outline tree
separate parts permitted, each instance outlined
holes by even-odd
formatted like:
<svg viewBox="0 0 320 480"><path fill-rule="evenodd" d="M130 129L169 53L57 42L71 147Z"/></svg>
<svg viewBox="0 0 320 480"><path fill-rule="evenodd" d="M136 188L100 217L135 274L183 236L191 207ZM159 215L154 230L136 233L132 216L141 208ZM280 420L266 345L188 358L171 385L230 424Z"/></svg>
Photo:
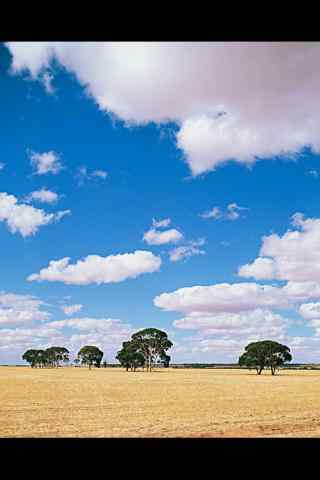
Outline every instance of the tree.
<svg viewBox="0 0 320 480"><path fill-rule="evenodd" d="M245 351L239 358L239 365L249 368L255 368L258 374L259 376L264 368L271 368L271 374L274 375L276 370L287 362L292 360L289 347L286 346L274 341L268 340L255 342L249 344L245 347Z"/></svg>
<svg viewBox="0 0 320 480"><path fill-rule="evenodd" d="M165 354L166 353L163 353L160 358L161 358L161 363L165 366L163 367L168 368L169 366L169 365L171 358L170 356Z"/></svg>
<svg viewBox="0 0 320 480"><path fill-rule="evenodd" d="M64 347L58 347L54 346L46 349L46 352L48 363L53 366L58 367L61 361L65 363L69 361L69 351Z"/></svg>
<svg viewBox="0 0 320 480"><path fill-rule="evenodd" d="M38 357L38 350L34 349L29 349L22 355L22 359L30 363L31 367L34 368L37 366L39 358Z"/></svg>
<svg viewBox="0 0 320 480"><path fill-rule="evenodd" d="M103 353L98 347L94 346L83 346L78 353L78 357L81 361L82 364L85 364L89 366L89 369L91 369L92 365L99 368L100 366L101 361L103 357Z"/></svg>
<svg viewBox="0 0 320 480"><path fill-rule="evenodd" d="M159 330L155 328L149 328L139 331L132 335L132 339L131 341L135 347L136 351L142 353L144 357L147 370L151 371L152 367L152 363L156 362L158 358L162 358L166 351L173 346L172 342L168 338L166 332Z"/></svg>
<svg viewBox="0 0 320 480"><path fill-rule="evenodd" d="M127 341L122 343L122 348L117 354L116 358L120 363L121 365L125 367L127 371L131 368L131 371L136 371L136 368L144 365L145 361L144 355L138 351L137 345L131 341Z"/></svg>

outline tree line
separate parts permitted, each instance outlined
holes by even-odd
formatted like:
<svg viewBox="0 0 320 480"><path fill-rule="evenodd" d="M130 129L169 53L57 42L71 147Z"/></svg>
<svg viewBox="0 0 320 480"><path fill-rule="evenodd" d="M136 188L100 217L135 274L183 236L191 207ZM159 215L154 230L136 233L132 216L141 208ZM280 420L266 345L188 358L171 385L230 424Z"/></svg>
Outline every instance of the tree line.
<svg viewBox="0 0 320 480"><path fill-rule="evenodd" d="M122 343L122 347L117 353L116 358L119 362L126 370L135 372L138 367L145 369L150 372L155 364L161 364L165 367L168 367L171 359L167 352L174 344L169 340L166 332L153 328L147 328L134 333L131 337L131 339ZM280 368L293 359L288 346L269 340L264 341L252 342L247 345L244 352L239 358L238 362L240 367L256 370L259 376L265 368L270 368L272 376ZM64 347L58 347L54 346L46 349L29 349L21 357L30 364L32 368L59 367L62 363L66 364L69 360L69 351ZM74 363L78 364L87 365L90 370L93 367L100 368L104 353L97 347L88 345L81 348L78 353ZM106 361L103 366L107 366Z"/></svg>
<svg viewBox="0 0 320 480"><path fill-rule="evenodd" d="M42 349L29 349L22 355L22 359L28 362L32 368L44 368L48 367L55 368L59 367L63 363L65 364L70 361L68 348L63 347L53 346L44 350ZM91 369L92 366L99 368L103 357L103 353L97 346L84 346L78 351L77 358L73 361L77 364L80 363L86 365Z"/></svg>
<svg viewBox="0 0 320 480"><path fill-rule="evenodd" d="M168 368L171 357L165 352L174 345L168 338L167 333L154 328L148 328L137 332L132 335L131 340L122 343L122 349L117 352L116 358L122 366L131 371L136 371L137 367L146 368L147 371L151 371L154 363L161 363ZM44 349L29 349L22 355L22 359L28 362L32 368L59 367L62 363L66 364L69 360L69 350L64 347L55 346ZM99 368L104 354L98 347L86 345L80 349L74 362L76 364L87 365L90 370L92 366Z"/></svg>

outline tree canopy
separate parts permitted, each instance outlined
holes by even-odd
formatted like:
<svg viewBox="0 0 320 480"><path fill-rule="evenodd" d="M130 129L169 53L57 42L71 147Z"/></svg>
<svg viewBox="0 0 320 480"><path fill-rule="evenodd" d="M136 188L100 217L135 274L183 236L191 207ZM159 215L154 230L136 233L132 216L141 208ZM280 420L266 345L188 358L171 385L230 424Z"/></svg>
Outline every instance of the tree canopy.
<svg viewBox="0 0 320 480"><path fill-rule="evenodd" d="M80 359L81 363L89 366L89 369L91 369L92 365L99 368L104 354L98 347L94 346L84 346L79 350L78 355L79 360Z"/></svg>
<svg viewBox="0 0 320 480"><path fill-rule="evenodd" d="M122 349L117 352L116 358L120 363L121 365L125 367L127 371L131 368L131 371L135 371L137 367L144 366L145 362L144 356L139 350L137 344L131 341L127 341L122 343Z"/></svg>
<svg viewBox="0 0 320 480"><path fill-rule="evenodd" d="M272 376L274 375L276 370L287 362L292 360L289 347L286 346L274 341L268 340L255 342L249 344L245 347L245 351L239 358L239 365L249 368L255 368L258 374L259 376L264 368L270 368Z"/></svg>
<svg viewBox="0 0 320 480"><path fill-rule="evenodd" d="M22 359L30 363L32 368L38 367L43 368L47 366L52 367L58 367L61 361L65 363L69 361L69 351L64 347L57 347L53 346L46 349L47 350L39 349L29 349L22 355Z"/></svg>
<svg viewBox="0 0 320 480"><path fill-rule="evenodd" d="M147 328L137 332L133 334L131 342L138 353L139 352L144 356L145 364L147 371L152 369L152 364L156 362L159 359L163 359L166 354L166 351L171 348L173 344L168 338L167 333L158 329L154 328Z"/></svg>

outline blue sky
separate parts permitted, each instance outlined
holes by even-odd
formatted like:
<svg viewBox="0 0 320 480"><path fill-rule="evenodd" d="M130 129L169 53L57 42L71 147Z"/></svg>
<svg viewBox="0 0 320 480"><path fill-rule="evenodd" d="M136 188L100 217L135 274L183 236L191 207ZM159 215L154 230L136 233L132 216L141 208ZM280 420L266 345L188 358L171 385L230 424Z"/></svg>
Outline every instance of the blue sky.
<svg viewBox="0 0 320 480"><path fill-rule="evenodd" d="M319 120L304 92L312 87L300 76L292 86L289 73L301 60L299 49L288 46L291 62L287 64L279 53L272 50L266 57L274 54L288 90L283 91L274 77L252 84L251 100L243 108L241 84L244 70L248 86L260 66L255 46L244 47L240 57L248 61L248 68L235 66L236 88L223 97L217 80L216 92L208 91L204 99L182 82L188 70L201 73L203 66L194 53L201 45L182 44L169 50L169 54L184 56L184 62L172 73L172 59L153 45L132 45L129 58L126 46L117 45L113 53L119 64L110 62L108 44L91 45L97 50L90 57L84 44L50 46L39 44L4 44L0 47L1 137L1 180L0 219L2 282L0 300L0 362L21 364L21 355L28 347L45 347L58 342L68 347L73 354L84 344L95 342L104 350L107 361L114 362L114 354L135 329L151 326L166 330L175 343L172 361L235 361L248 341L261 338L274 338L291 346L296 361L318 361L318 309L320 313L320 280L317 247L320 236L318 125ZM49 267L49 262L69 257L69 267L91 255L101 257L101 267L87 263L70 273L67 265L58 273ZM243 123L219 124L225 133L217 138L215 122L224 122L234 107ZM31 194L43 190L57 193L55 202L37 201ZM165 231L169 240L157 245L142 238L151 229L157 243ZM268 258L268 273L251 265L257 257ZM235 60L231 45L226 45L220 55L231 63ZM297 295L283 290L289 282L292 288L304 288L305 293ZM270 299L265 300L259 289L262 284L270 287ZM286 94L295 110L285 104L272 107ZM216 62L214 45L206 44L210 61ZM61 307L82 305L71 314L67 315ZM320 53L316 50L305 54L310 64ZM309 137L298 121L299 117L311 127ZM270 237L265 253L259 255L264 237ZM209 83L218 70L204 71ZM152 226L153 222L170 219L165 226ZM299 237L292 242L286 235L289 230ZM92 58L96 55L106 64L97 66ZM244 275L239 275L238 268L249 264ZM45 172L45 162L47 153L52 163ZM292 223L292 216L298 212L304 216ZM122 61L125 66L112 76L112 68L117 69ZM206 89L195 81L194 91ZM217 120L216 111L228 111ZM262 99L260 89L268 93Z"/></svg>

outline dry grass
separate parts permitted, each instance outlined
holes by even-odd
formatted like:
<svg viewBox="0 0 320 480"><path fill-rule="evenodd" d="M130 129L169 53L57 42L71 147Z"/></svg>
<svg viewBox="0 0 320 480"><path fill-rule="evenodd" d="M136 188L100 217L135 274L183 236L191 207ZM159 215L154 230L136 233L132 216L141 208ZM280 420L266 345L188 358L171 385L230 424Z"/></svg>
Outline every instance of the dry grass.
<svg viewBox="0 0 320 480"><path fill-rule="evenodd" d="M98 369L90 371L81 368L33 369L26 367L0 367L0 437L213 437L320 436L320 371L282 371L280 375L273 377L268 372L261 376L245 370L219 370L169 369L155 371L151 373L141 372L131 373L121 369Z"/></svg>

